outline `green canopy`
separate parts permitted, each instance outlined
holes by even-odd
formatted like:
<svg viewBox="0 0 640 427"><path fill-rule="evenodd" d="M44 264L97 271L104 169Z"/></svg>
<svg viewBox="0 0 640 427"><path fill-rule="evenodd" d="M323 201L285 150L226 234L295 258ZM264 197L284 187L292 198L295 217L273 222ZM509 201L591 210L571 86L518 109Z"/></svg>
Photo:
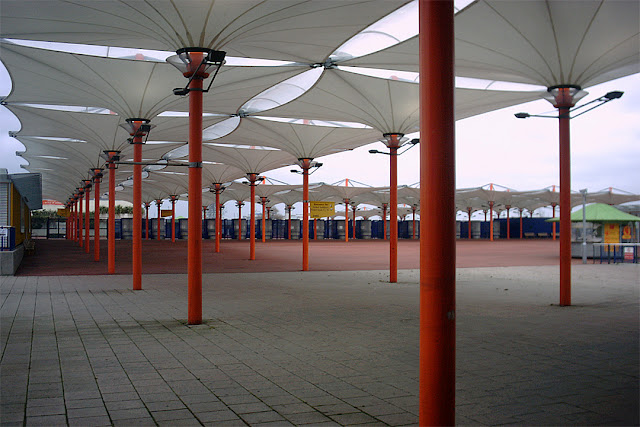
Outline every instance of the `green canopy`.
<svg viewBox="0 0 640 427"><path fill-rule="evenodd" d="M596 203L585 206L586 216L586 222L604 223L617 222L619 223L634 222L640 221L640 217L626 213L610 205L600 203ZM583 220L583 216L582 209L581 209L571 213L571 222L579 222ZM558 222L560 218L553 218L546 221L554 222Z"/></svg>

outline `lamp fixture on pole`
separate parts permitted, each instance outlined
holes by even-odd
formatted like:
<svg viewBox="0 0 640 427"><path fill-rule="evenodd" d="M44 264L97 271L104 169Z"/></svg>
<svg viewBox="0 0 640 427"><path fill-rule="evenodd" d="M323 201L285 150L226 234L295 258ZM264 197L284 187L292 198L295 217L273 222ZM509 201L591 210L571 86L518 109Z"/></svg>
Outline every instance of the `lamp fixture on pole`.
<svg viewBox="0 0 640 427"><path fill-rule="evenodd" d="M543 98L549 101L558 111L558 116L536 115L531 115L527 113L516 113L515 118L541 117L546 118L557 118L559 122L559 158L560 192L559 202L560 212L560 245L559 306L571 306L571 200L570 190L571 186L570 137L570 120L596 108L612 100L621 98L624 92L618 91L609 92L603 96L575 108L576 102L588 94L577 85L560 85L550 87ZM571 117L571 113L595 102L595 105Z"/></svg>
<svg viewBox="0 0 640 427"><path fill-rule="evenodd" d="M207 48L191 47L176 50L176 54L166 59L167 62L177 68L183 75L189 79L185 87L172 89L174 94L182 96L186 95L191 91L208 92L220 69L225 62L226 51L219 51ZM205 78L214 73L209 83L208 89L190 87L193 80L197 75L201 75ZM193 53L200 53L200 55L193 55Z"/></svg>

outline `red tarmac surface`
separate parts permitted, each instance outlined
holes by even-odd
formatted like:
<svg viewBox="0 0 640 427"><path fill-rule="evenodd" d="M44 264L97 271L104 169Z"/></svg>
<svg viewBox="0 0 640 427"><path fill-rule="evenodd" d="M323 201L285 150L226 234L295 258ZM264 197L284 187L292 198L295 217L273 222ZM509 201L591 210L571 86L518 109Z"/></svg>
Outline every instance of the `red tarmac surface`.
<svg viewBox="0 0 640 427"><path fill-rule="evenodd" d="M203 273L264 272L299 271L301 267L302 242L281 240L256 243L256 260L249 261L249 242L224 240L221 244L221 253L214 253L214 241L203 240ZM492 242L484 240L457 240L457 263L458 268L479 267L558 265L559 242L549 239L501 240ZM16 275L22 276L77 275L98 275L107 274L107 241L101 241L100 262L93 261L93 244L89 255L75 242L64 240L36 240L35 254L26 255ZM387 270L389 265L389 242L378 240L352 240L348 242L331 240L310 242L310 270L320 271ZM187 241L172 241L143 240L143 274L187 273ZM399 240L398 269L419 269L419 241ZM118 240L116 244L116 274L131 274L131 240ZM582 260L573 260L576 264Z"/></svg>

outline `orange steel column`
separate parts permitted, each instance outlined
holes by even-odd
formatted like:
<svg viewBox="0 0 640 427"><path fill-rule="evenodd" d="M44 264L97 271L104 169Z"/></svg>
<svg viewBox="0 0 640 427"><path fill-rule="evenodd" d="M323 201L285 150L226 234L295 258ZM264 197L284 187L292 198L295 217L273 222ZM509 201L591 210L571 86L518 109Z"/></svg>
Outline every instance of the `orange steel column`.
<svg viewBox="0 0 640 427"><path fill-rule="evenodd" d="M383 204L383 240L386 240L387 232L387 210L388 204L384 203Z"/></svg>
<svg viewBox="0 0 640 427"><path fill-rule="evenodd" d="M161 239L161 209L162 201L163 200L160 199L156 200L157 210L157 240L160 241Z"/></svg>
<svg viewBox="0 0 640 427"><path fill-rule="evenodd" d="M203 79L208 75L198 68L203 58L203 52L191 52L190 71L184 76L189 77L193 76L189 93L189 163L188 214L188 324L202 324L202 223L201 218L202 196L202 147Z"/></svg>
<svg viewBox="0 0 640 427"><path fill-rule="evenodd" d="M352 206L353 218L352 237L355 241L356 237L356 206L354 205Z"/></svg>
<svg viewBox="0 0 640 427"><path fill-rule="evenodd" d="M132 142L134 150L133 182L133 198L132 255L132 290L142 290L142 245L141 241L142 227L142 193L141 189L142 181L142 166L139 164L142 160L142 151L143 135L139 130L144 121L143 119L129 119L128 121L131 125L132 135L133 137Z"/></svg>
<svg viewBox="0 0 640 427"><path fill-rule="evenodd" d="M398 134L384 134L387 139L387 145L390 150L390 237L390 250L389 254L390 276L390 283L397 283L397 260L398 242L397 195L397 160L398 158L397 151L399 147L399 139L404 135Z"/></svg>
<svg viewBox="0 0 640 427"><path fill-rule="evenodd" d="M100 218L99 220L100 208L99 204L100 198L100 184L102 176L102 168L93 169L94 179L94 187L95 185L94 194L94 261L98 262L100 258Z"/></svg>
<svg viewBox="0 0 640 427"><path fill-rule="evenodd" d="M85 253L90 253L90 210L89 212L90 205L91 185L91 180L85 180L85 207L86 212L85 215L85 243L84 245Z"/></svg>
<svg viewBox="0 0 640 427"><path fill-rule="evenodd" d="M261 197L262 211L262 228L261 226L262 234L262 243L266 242L266 216L265 218L266 212L266 206L267 198L265 197Z"/></svg>
<svg viewBox="0 0 640 427"><path fill-rule="evenodd" d="M249 260L255 260L255 191L256 181L259 175L255 173L248 173L247 176L250 183L250 224L249 228L250 232L250 253Z"/></svg>
<svg viewBox="0 0 640 427"><path fill-rule="evenodd" d="M453 1L419 0L420 88L420 124L421 134L420 155L421 163L420 178L421 208L422 216L420 224L420 373L419 425L455 425L455 273L456 245L454 101L454 44Z"/></svg>
<svg viewBox="0 0 640 427"><path fill-rule="evenodd" d="M71 212L70 219L71 217L70 226L70 237L69 235L70 240L75 240L75 207L76 203L74 198L72 198L71 204L70 209L71 207Z"/></svg>
<svg viewBox="0 0 640 427"><path fill-rule="evenodd" d="M302 271L308 271L309 267L309 170L311 166L312 158L303 158L298 161L302 169L303 181L303 224L302 235L303 239L302 258Z"/></svg>
<svg viewBox="0 0 640 427"><path fill-rule="evenodd" d="M79 211L78 232L78 242L80 247L84 247L83 230L83 211L84 189L79 190L81 191L79 197Z"/></svg>
<svg viewBox="0 0 640 427"><path fill-rule="evenodd" d="M489 209L490 215L489 214L490 230L490 241L493 241L494 239L494 231L493 212L494 201L489 201L490 211Z"/></svg>
<svg viewBox="0 0 640 427"><path fill-rule="evenodd" d="M345 242L349 242L349 199L344 199L345 207Z"/></svg>
<svg viewBox="0 0 640 427"><path fill-rule="evenodd" d="M142 290L141 279L142 270L141 231L141 165L134 165L133 207L132 236L132 286L133 290ZM142 153L141 137L134 137L134 162L141 162L141 151ZM141 141L136 141L137 138Z"/></svg>
<svg viewBox="0 0 640 427"><path fill-rule="evenodd" d="M560 194L559 200L560 214L560 276L559 303L562 307L571 305L571 206L570 192L571 190L570 149L570 121L569 110L574 104L568 87L559 88L559 93L556 97L557 106L559 113L559 146Z"/></svg>
<svg viewBox="0 0 640 427"><path fill-rule="evenodd" d="M520 219L519 217L520 229L520 239L524 238L523 237L523 221L522 217L523 209L519 209Z"/></svg>
<svg viewBox="0 0 640 427"><path fill-rule="evenodd" d="M221 228L221 218L220 197L220 193L222 189L222 184L218 183L214 183L215 196L216 212L215 235L215 253L220 253L220 243L222 231Z"/></svg>
<svg viewBox="0 0 640 427"><path fill-rule="evenodd" d="M242 224L241 209L244 204L244 202L237 202L237 206L239 211L238 226L238 231L239 229L238 236L238 240L242 240Z"/></svg>
<svg viewBox="0 0 640 427"><path fill-rule="evenodd" d="M552 224L552 239L555 240L556 240L556 224L555 220ZM556 208L557 204L556 203L552 203L552 217L555 218L556 216Z"/></svg>
<svg viewBox="0 0 640 427"><path fill-rule="evenodd" d="M412 206L412 215L413 213L412 219L413 223L412 224L412 239L415 240L416 233L416 229L415 224L416 226L416 220L415 216L416 212L416 206Z"/></svg>
<svg viewBox="0 0 640 427"><path fill-rule="evenodd" d="M109 201L108 224L107 223L108 233L107 239L108 241L108 274L115 274L115 172L116 166L115 162L118 158L119 152L115 151L106 152L108 157L109 179Z"/></svg>
<svg viewBox="0 0 640 427"><path fill-rule="evenodd" d="M145 208L145 239L148 240L149 240L149 210L150 204L149 202L145 202L144 206Z"/></svg>
<svg viewBox="0 0 640 427"><path fill-rule="evenodd" d="M171 230L171 238L172 242L175 242L175 204L178 196L172 195L171 198L172 211Z"/></svg>
<svg viewBox="0 0 640 427"><path fill-rule="evenodd" d="M510 205L506 205L507 213L507 239L510 239L510 211L511 207Z"/></svg>
<svg viewBox="0 0 640 427"><path fill-rule="evenodd" d="M73 197L71 197L70 201L69 210L70 208L69 224L67 229L68 231L68 239L71 240L75 238L73 223L75 219L74 214L75 216L74 210L75 202L74 204Z"/></svg>

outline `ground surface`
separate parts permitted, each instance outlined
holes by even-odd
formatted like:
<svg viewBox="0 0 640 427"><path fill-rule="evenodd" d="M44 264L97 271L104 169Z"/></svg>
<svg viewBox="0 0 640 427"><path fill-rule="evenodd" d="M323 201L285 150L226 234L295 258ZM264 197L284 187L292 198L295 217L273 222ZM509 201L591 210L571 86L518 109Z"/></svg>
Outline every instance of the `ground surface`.
<svg viewBox="0 0 640 427"><path fill-rule="evenodd" d="M249 261L249 241L223 240L220 253L214 253L214 241L207 240L203 242L203 273L234 272L260 272L299 271L302 267L302 242L281 240L256 243L256 260ZM491 242L482 240L458 240L457 245L457 266L463 268L468 267L558 265L559 242L548 239L532 239L528 240L504 240ZM93 243L90 247L90 254L86 254L75 242L63 240L36 240L36 256L26 256L16 275L52 275L107 274L106 241L101 242L100 262L93 262ZM348 242L329 240L310 242L310 271L386 270L389 265L389 242L380 240L352 240ZM187 241L178 241L173 243L168 240L142 240L142 266L144 274L187 273ZM414 269L419 267L419 241L400 240L398 250L398 268L403 269ZM131 274L131 241L117 240L116 245L116 274Z"/></svg>
<svg viewBox="0 0 640 427"><path fill-rule="evenodd" d="M312 245L312 268L334 267L332 271L251 272L264 261L246 262L247 245L224 244L224 272L203 275L203 325L186 326L187 274L143 274L143 290L132 292L130 275L96 275L101 266L67 242L38 242L36 251L18 277L1 277L0 338L0 425L234 425L418 425L419 271L400 270L397 284L387 283L386 246L380 242ZM497 263L494 267L457 269L457 342L456 421L460 425L638 425L640 265L573 265L573 306L557 307L557 265L529 265L525 262L556 263L557 246L551 241L525 242L470 242L458 245L458 265ZM145 268L159 268L182 255L167 242L145 243ZM299 255L292 242L273 242L257 253L284 266L283 255L296 256L289 269L298 270ZM400 245L401 268L417 249L415 242ZM379 271L335 271L361 267L377 259ZM517 267L500 266L509 258ZM94 275L81 275L82 268Z"/></svg>

